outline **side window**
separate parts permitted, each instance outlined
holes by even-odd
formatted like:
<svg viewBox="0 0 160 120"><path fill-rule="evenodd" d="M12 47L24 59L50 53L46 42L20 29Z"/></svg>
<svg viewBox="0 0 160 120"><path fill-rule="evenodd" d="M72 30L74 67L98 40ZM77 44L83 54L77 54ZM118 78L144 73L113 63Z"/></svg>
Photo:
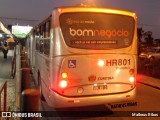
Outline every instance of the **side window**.
<svg viewBox="0 0 160 120"><path fill-rule="evenodd" d="M35 32L33 32L35 36L39 37L40 33L40 32L39 28L35 28L37 29L33 31Z"/></svg>
<svg viewBox="0 0 160 120"><path fill-rule="evenodd" d="M51 40L47 39L45 40L44 41L44 54L49 55L50 49L50 41Z"/></svg>
<svg viewBox="0 0 160 120"><path fill-rule="evenodd" d="M29 50L31 47L30 43L31 44L30 42L32 41L29 41L28 44Z"/></svg>
<svg viewBox="0 0 160 120"><path fill-rule="evenodd" d="M42 38L43 34L43 26L41 26L39 27L40 31L40 35Z"/></svg>
<svg viewBox="0 0 160 120"><path fill-rule="evenodd" d="M46 28L45 31L46 29L45 33L45 37L50 37L50 21L47 21L46 24Z"/></svg>
<svg viewBox="0 0 160 120"><path fill-rule="evenodd" d="M42 35L44 39L46 37L45 34L46 29L46 25L45 22L42 26Z"/></svg>
<svg viewBox="0 0 160 120"><path fill-rule="evenodd" d="M44 44L43 40L40 40L40 52L43 53L44 49Z"/></svg>
<svg viewBox="0 0 160 120"><path fill-rule="evenodd" d="M36 39L36 50L39 51L39 40Z"/></svg>

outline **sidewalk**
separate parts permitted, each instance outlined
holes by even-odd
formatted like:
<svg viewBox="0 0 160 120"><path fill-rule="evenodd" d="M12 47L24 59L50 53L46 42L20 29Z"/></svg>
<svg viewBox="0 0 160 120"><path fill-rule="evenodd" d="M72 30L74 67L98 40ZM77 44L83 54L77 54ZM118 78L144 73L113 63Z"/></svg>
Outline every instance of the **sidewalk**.
<svg viewBox="0 0 160 120"><path fill-rule="evenodd" d="M15 109L15 97L16 99L15 94L16 83L15 79L12 79L10 75L11 75L11 63L13 54L13 50L9 50L8 55L7 54L8 58L6 59L3 58L3 54L1 50L0 53L0 87L1 85L4 81L7 81L7 110L12 111L16 110ZM3 107L3 93L1 96L2 100L1 103Z"/></svg>
<svg viewBox="0 0 160 120"><path fill-rule="evenodd" d="M154 66L153 64L152 68L146 67L146 65L145 60L141 59L138 59L138 64L139 62L138 66L139 70L138 68L138 73L137 80L138 82L144 84L155 88L160 89L160 75L159 71L160 73L160 68L159 63L160 65L159 61L156 60ZM156 77L149 77L153 74L151 73L156 73Z"/></svg>
<svg viewBox="0 0 160 120"><path fill-rule="evenodd" d="M160 89L160 79L147 76L140 74L138 74L137 79L138 82L144 84L155 88Z"/></svg>
<svg viewBox="0 0 160 120"><path fill-rule="evenodd" d="M15 80L13 79L7 79L0 78L0 87L4 80L5 81L6 79L7 82L7 110L12 111L16 110L15 109ZM1 95L2 101L1 102L2 106L1 106L3 109L3 94Z"/></svg>

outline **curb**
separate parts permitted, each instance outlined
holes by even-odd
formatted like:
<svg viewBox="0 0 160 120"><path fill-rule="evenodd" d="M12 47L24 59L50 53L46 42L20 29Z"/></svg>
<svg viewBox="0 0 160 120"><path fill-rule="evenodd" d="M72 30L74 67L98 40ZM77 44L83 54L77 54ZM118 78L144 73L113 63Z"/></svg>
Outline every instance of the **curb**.
<svg viewBox="0 0 160 120"><path fill-rule="evenodd" d="M137 82L143 84L147 86L152 87L156 89L160 90L160 87L159 87L152 85L151 85L147 83L141 82Z"/></svg>

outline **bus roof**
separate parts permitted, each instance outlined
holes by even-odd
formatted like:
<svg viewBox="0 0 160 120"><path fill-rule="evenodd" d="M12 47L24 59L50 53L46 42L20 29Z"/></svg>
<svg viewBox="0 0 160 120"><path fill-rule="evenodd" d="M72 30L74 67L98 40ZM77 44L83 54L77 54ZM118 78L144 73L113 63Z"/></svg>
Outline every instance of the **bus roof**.
<svg viewBox="0 0 160 120"><path fill-rule="evenodd" d="M135 12L127 10L120 9L114 8L103 7L97 6L90 6L82 4L78 4L80 5L70 6L62 6L54 8L54 10L63 9L68 9L68 8L76 10L74 9L77 8L78 8L82 10L83 9L88 10L86 9L90 9L94 10L92 9L98 10L102 11L100 12L105 11L103 12L107 11L111 11L113 14L114 12L118 14L120 11L120 14L124 14L122 13L129 14L133 14L134 13L135 15Z"/></svg>

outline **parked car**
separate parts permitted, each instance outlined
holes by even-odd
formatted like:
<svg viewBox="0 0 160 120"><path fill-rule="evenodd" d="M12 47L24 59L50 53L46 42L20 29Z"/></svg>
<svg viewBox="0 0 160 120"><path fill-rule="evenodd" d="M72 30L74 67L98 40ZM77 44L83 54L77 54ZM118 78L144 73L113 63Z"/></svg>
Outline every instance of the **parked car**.
<svg viewBox="0 0 160 120"><path fill-rule="evenodd" d="M143 59L146 59L151 60L156 59L154 58L160 59L160 47L151 47L153 48L149 48L145 50L147 51L140 53L139 57Z"/></svg>
<svg viewBox="0 0 160 120"><path fill-rule="evenodd" d="M160 60L160 47L153 47L152 50L152 52L148 52L147 56L148 54L147 58L150 60L148 61L154 61L156 59Z"/></svg>

